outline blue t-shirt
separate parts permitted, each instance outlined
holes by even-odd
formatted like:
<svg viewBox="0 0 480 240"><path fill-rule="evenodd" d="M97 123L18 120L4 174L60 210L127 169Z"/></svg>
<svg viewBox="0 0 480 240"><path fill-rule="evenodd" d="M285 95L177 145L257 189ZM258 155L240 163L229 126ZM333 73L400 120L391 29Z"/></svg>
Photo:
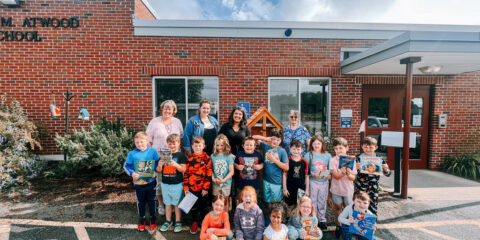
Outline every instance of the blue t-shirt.
<svg viewBox="0 0 480 240"><path fill-rule="evenodd" d="M314 173L314 174L318 174L322 171L329 170L329 162L332 157L329 153L321 154L323 155L318 155L312 152L308 152L305 154L305 158L309 164L310 168L309 169L309 174ZM328 180L324 178L320 179L319 179L312 177L310 177L310 181L314 181L323 182Z"/></svg>
<svg viewBox="0 0 480 240"><path fill-rule="evenodd" d="M284 163L288 163L288 157L286 152L282 147L272 148L272 146L266 143L262 142L260 144L260 150L261 148L264 154L264 171L263 180L268 182L272 184L281 185L282 183L282 178L283 170L274 163L268 159L266 158L266 154L269 150L273 155L277 154L279 158L280 161Z"/></svg>
<svg viewBox="0 0 480 240"><path fill-rule="evenodd" d="M237 176L237 189L242 189L246 186L251 186L258 190L259 188L259 171L255 170L253 165L263 164L263 159L261 155L258 151L254 151L252 154L248 154L243 151L239 151L235 159L235 163L241 165L245 166L243 170L238 172L240 173Z"/></svg>
<svg viewBox="0 0 480 240"><path fill-rule="evenodd" d="M137 148L129 153L126 160L124 164L124 169L129 176L131 176L135 171L135 166L136 162L150 160L155 160L155 162L154 167L155 171L158 166L159 156L156 150L150 147L147 147L147 149L143 151L141 151ZM156 179L149 177L141 177L134 183L137 185L141 185L153 182ZM153 166L144 166L147 168Z"/></svg>
<svg viewBox="0 0 480 240"><path fill-rule="evenodd" d="M216 155L212 154L211 156L213 171L213 176L216 178L225 178L229 173L229 166L234 164L234 161L231 155L226 156L222 154L218 154ZM227 185L231 185L232 179L233 178L229 178L225 183L222 184Z"/></svg>

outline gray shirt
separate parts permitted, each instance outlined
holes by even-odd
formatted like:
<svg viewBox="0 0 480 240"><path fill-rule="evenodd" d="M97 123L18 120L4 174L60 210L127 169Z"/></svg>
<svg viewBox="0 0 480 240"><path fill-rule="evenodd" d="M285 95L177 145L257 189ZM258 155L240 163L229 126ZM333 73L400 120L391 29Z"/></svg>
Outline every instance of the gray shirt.
<svg viewBox="0 0 480 240"><path fill-rule="evenodd" d="M262 211L257 204L253 205L247 212L245 209L243 203L242 203L237 206L234 217L234 221L236 233L236 239L257 240L263 240L263 233L265 228L264 225L264 220Z"/></svg>

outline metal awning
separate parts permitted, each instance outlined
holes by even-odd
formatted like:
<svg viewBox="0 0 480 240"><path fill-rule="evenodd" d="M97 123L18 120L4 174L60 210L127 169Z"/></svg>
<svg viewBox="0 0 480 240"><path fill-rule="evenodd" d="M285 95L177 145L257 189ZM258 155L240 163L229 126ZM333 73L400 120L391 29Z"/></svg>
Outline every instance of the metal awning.
<svg viewBox="0 0 480 240"><path fill-rule="evenodd" d="M435 67L440 69L434 74L445 75L452 75L480 70L480 32L444 32L412 31L403 34L365 51L351 57L339 63L343 74L405 74L405 66L400 64L400 60L409 57L420 57L422 60L414 65L413 74L423 74L420 70L423 67Z"/></svg>

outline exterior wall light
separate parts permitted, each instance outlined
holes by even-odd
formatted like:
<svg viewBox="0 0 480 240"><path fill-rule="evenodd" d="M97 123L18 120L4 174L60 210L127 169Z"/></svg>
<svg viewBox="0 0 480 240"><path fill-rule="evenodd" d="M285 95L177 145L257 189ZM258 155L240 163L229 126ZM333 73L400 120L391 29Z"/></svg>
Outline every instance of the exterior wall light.
<svg viewBox="0 0 480 240"><path fill-rule="evenodd" d="M431 66L424 66L417 69L424 74L435 74L439 72L442 68L442 66L438 65L435 65Z"/></svg>
<svg viewBox="0 0 480 240"><path fill-rule="evenodd" d="M290 37L293 31L291 30L293 29L288 28L290 29L286 29L284 33L286 37Z"/></svg>

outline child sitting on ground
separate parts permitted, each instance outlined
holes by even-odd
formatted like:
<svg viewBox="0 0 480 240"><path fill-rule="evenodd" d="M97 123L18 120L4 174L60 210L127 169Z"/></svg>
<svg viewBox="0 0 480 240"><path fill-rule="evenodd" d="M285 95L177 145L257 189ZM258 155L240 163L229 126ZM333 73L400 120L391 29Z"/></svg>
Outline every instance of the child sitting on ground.
<svg viewBox="0 0 480 240"><path fill-rule="evenodd" d="M205 146L204 139L201 137L195 137L192 142L193 142L192 146L193 152L192 156L188 158L186 166L186 171L184 175L184 180L183 180L185 195L189 193L193 194L198 198L191 210L193 222L190 230L191 234L196 234L198 229L198 224L206 214L207 208L208 192L211 183L212 167L211 159L203 150Z"/></svg>
<svg viewBox="0 0 480 240"><path fill-rule="evenodd" d="M271 130L270 137L264 137L260 135L254 135L253 138L261 141L259 146L262 151L264 155L263 186L263 192L265 201L268 203L269 207L271 207L271 202L276 202L282 200L282 175L283 171L288 171L289 167L288 158L286 151L280 146L282 139L282 131L276 128ZM265 141L270 142L270 144L265 143Z"/></svg>
<svg viewBox="0 0 480 240"><path fill-rule="evenodd" d="M306 196L309 196L309 186L308 165L307 161L301 157L303 150L303 144L299 140L293 139L290 144L290 151L292 155L289 159L289 166L288 171L285 171L283 175L283 193L285 197L285 202L288 206L288 212L289 216L293 205L297 203L299 189L302 189L305 193Z"/></svg>
<svg viewBox="0 0 480 240"><path fill-rule="evenodd" d="M270 224L265 230L263 234L264 235L263 240L287 240L288 238L288 228L285 224L281 223L283 222L283 217L285 214L285 206L280 202L275 202L271 204L270 213Z"/></svg>
<svg viewBox="0 0 480 240"><path fill-rule="evenodd" d="M168 146L172 153L172 159L167 162L160 162L157 171L163 173L161 185L163 200L166 207L166 222L161 226L160 231L164 232L168 230L173 224L171 217L173 208L175 213L175 223L174 232L180 232L182 228L181 219L181 212L178 206L183 196L183 174L186 170L186 155L178 151L180 143L180 136L177 134L170 134L166 140Z"/></svg>
<svg viewBox="0 0 480 240"><path fill-rule="evenodd" d="M370 199L369 209L373 214L377 215L377 209L379 192L379 188L378 184L380 179L380 175L377 175L359 172L356 179L355 184L355 189L358 191L365 191L369 195ZM360 166L360 157L369 157L376 156L375 152L378 148L376 139L372 137L366 137L362 140L361 145L363 153L357 156L357 170ZM382 167L384 175L388 177L392 174L385 160L382 159Z"/></svg>
<svg viewBox="0 0 480 240"><path fill-rule="evenodd" d="M247 186L240 192L240 199L243 201L236 208L234 218L236 240L261 240L263 235L264 229L264 221L263 212L257 204L257 199L256 190L251 186Z"/></svg>
<svg viewBox="0 0 480 240"><path fill-rule="evenodd" d="M219 194L214 196L212 204L213 208L211 212L206 215L202 223L200 238L202 240L216 240L225 237L229 240L233 239L233 233L230 228L228 209L225 208L227 198L221 194Z"/></svg>
<svg viewBox="0 0 480 240"><path fill-rule="evenodd" d="M136 162L143 162L144 168L147 168L147 165L151 165L151 162L145 162L150 160L154 160L154 166L148 166L157 169L159 157L156 150L148 146L148 137L146 133L142 131L137 133L134 138L134 141L136 148L128 154L127 158L124 164L124 169L130 177L132 176L136 193L139 218L138 227L136 228L140 231L144 231L146 226L146 216L145 218L146 205L148 202L149 214L150 218L149 225L149 230L154 230L156 227L155 202L155 187L157 184L155 178L155 173L150 177L141 177L138 172L135 171L139 164Z"/></svg>
<svg viewBox="0 0 480 240"><path fill-rule="evenodd" d="M312 240L317 239L321 239L323 235L322 231L318 227L318 220L315 215L315 211L312 202L310 198L306 196L302 196L299 200L296 208L292 216L289 220L288 225L288 239L292 240L301 239L307 239Z"/></svg>
<svg viewBox="0 0 480 240"><path fill-rule="evenodd" d="M353 182L355 180L357 171L356 164L353 164L353 170L347 167L343 167L339 169L339 157L342 155L347 155L348 147L348 142L343 138L340 137L333 139L332 143L336 156L331 158L329 164L330 169L333 176L331 183L330 191L332 194L333 205L335 214L335 219L338 219L339 214L341 213L344 207L351 204L354 191L354 187ZM334 235L337 239L341 234L341 230L340 223L337 221L336 231L335 229Z"/></svg>
<svg viewBox="0 0 480 240"><path fill-rule="evenodd" d="M340 215L339 214L338 220L342 225L342 240L348 240L352 239L352 235L358 238L357 239L361 240L368 239L362 236L356 235L349 232L350 225L354 222L353 214L353 210L363 213L367 213L372 214L368 209L370 200L367 193L363 191L355 192L353 203L345 207ZM376 227L374 224L373 228L375 229Z"/></svg>
<svg viewBox="0 0 480 240"><path fill-rule="evenodd" d="M236 183L237 185L237 193L240 193L245 186L252 186L257 192L259 188L259 172L264 166L263 162L263 158L259 152L255 150L255 146L256 142L252 137L246 137L243 146L244 150L237 153L234 166L239 172Z"/></svg>
<svg viewBox="0 0 480 240"><path fill-rule="evenodd" d="M213 191L214 196L221 194L226 197L226 210L229 211L231 204L231 198L230 198L232 182L232 177L234 174L234 162L231 154L230 153L230 147L229 142L227 138L224 134L219 134L216 138L214 142L214 151L211 157L212 160L213 172L214 175L212 179Z"/></svg>

